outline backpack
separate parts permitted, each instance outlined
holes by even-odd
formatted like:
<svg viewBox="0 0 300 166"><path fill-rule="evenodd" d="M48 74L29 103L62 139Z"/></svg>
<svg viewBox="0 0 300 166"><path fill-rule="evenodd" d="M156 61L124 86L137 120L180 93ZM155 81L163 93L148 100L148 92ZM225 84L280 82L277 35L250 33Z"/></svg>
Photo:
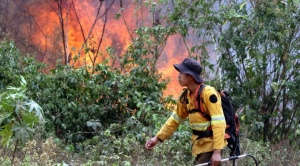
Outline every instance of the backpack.
<svg viewBox="0 0 300 166"><path fill-rule="evenodd" d="M225 138L226 139L227 139L228 144L227 146L230 150L230 156L239 156L240 154L239 133L239 129L240 125L238 116L235 112L230 99L229 98L229 94L220 90L218 90L219 93L221 97L221 101L226 123ZM203 112L203 107L202 105L203 101L201 93L206 84L202 84L199 89L197 97L199 111L198 109L188 110L189 113L198 112L207 119L211 121L211 117ZM193 130L193 134L198 135L197 140L204 137L210 137L213 135L211 130L201 131L197 131Z"/></svg>

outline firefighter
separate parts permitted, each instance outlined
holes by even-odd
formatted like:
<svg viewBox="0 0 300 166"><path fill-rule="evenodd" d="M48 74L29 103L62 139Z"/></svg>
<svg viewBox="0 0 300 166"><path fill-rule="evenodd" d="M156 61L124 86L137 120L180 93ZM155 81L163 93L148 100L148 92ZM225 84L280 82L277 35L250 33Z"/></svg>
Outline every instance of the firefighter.
<svg viewBox="0 0 300 166"><path fill-rule="evenodd" d="M204 83L204 80L200 76L202 68L198 62L191 58L185 58L181 64L174 64L175 69L179 72L178 77L179 84L184 87L185 87L180 96L177 102L177 107L157 134L145 143L145 148L151 151L158 142L162 142L169 138L183 121L187 118L189 119L189 127L193 130L192 139L192 153L195 158L195 164L205 163L211 161L212 166L216 166L220 165L222 149L227 145L227 141L224 138L225 134L226 124L221 104L221 98L218 92L213 87L206 85L202 90L201 94L203 111L199 114L199 106L197 99L198 92Z"/></svg>

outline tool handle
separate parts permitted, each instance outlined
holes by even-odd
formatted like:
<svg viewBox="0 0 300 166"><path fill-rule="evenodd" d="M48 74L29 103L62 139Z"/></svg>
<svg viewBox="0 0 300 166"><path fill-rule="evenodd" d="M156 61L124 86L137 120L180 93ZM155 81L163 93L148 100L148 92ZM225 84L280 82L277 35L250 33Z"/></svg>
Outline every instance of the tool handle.
<svg viewBox="0 0 300 166"><path fill-rule="evenodd" d="M229 158L222 159L221 162L232 160L234 160L248 156L252 157L250 156L252 155L244 154L242 155L229 157ZM211 165L211 162L207 162L207 163L198 164L195 166L204 166ZM257 166L256 159L255 161L255 162Z"/></svg>

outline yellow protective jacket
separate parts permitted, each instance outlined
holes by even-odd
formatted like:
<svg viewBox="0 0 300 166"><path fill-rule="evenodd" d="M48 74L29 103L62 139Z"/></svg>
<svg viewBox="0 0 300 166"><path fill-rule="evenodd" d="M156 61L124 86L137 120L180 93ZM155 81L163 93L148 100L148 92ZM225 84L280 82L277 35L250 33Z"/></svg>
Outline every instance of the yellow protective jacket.
<svg viewBox="0 0 300 166"><path fill-rule="evenodd" d="M200 85L199 85L196 91L195 95L191 96L189 90L187 90L187 97L188 103L180 101L180 98L177 102L177 108L173 112L169 118L160 130L156 135L160 139L163 141L169 138L183 121L188 117L191 129L201 131L207 130L210 126L213 132L213 137L203 138L196 140L197 136L193 134L191 139L193 144L192 153L195 157L199 154L212 151L215 149L223 149L227 145L227 141L225 139L225 135L226 123L221 104L221 98L219 94L213 87L206 85L202 91L203 105L204 112L211 116L211 122L204 117L198 112L190 113L189 115L188 111L198 107L198 102L196 99Z"/></svg>

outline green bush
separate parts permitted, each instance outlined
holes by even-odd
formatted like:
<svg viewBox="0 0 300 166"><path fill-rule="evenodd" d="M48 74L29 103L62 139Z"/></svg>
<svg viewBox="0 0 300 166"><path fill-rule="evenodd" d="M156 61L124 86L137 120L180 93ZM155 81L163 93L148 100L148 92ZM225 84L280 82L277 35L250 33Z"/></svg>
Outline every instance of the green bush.
<svg viewBox="0 0 300 166"><path fill-rule="evenodd" d="M39 63L34 60L34 56L22 56L19 50L12 41L0 41L0 90L4 90L8 86L13 86L17 87L20 86L19 77L21 75L23 76L28 83L27 86L38 86L32 82L31 83L32 78L39 77L42 75L41 71L45 69L46 65L42 63Z"/></svg>
<svg viewBox="0 0 300 166"><path fill-rule="evenodd" d="M44 66L28 57L21 57L20 53L12 42L2 42L0 52L1 63L7 61L10 63L2 63L0 70L1 76L0 81L3 88L10 85L20 85L16 80L16 74L24 74L25 79L28 80L27 89L28 87L27 95L39 103L44 110L46 121L46 131L50 133L53 132L59 137L68 142L73 143L83 141L88 138L99 135L115 123L124 126L132 116L136 118L142 126L153 126L159 121L158 115L169 109L165 106L174 100L171 98L163 98L162 94L162 90L166 88L166 80L161 80L160 75L143 67L142 63L148 60L139 60L139 64L135 64L134 67L122 73L120 70L111 68L103 62L103 64L98 64L93 68L84 67L80 68L74 68L67 65L65 66L59 65L48 74L41 72ZM110 131L119 136L125 134L121 128ZM148 127L151 131L153 127Z"/></svg>
<svg viewBox="0 0 300 166"><path fill-rule="evenodd" d="M51 74L43 77L38 78L38 85L31 89L34 97L43 107L45 111L45 115L48 119L47 128L54 131L60 137L74 143L98 135L106 129L113 123L118 123L122 125L127 122L129 118L133 116L137 118L142 125L154 124L158 113L165 109L161 93L157 90L162 88L160 84L155 82L155 78L151 77L138 77L137 74L125 76L113 71L107 66L100 64L96 66L96 74L89 73L87 69L83 68L76 69L66 66L60 66L53 70ZM122 128L112 131L118 135L122 135Z"/></svg>

